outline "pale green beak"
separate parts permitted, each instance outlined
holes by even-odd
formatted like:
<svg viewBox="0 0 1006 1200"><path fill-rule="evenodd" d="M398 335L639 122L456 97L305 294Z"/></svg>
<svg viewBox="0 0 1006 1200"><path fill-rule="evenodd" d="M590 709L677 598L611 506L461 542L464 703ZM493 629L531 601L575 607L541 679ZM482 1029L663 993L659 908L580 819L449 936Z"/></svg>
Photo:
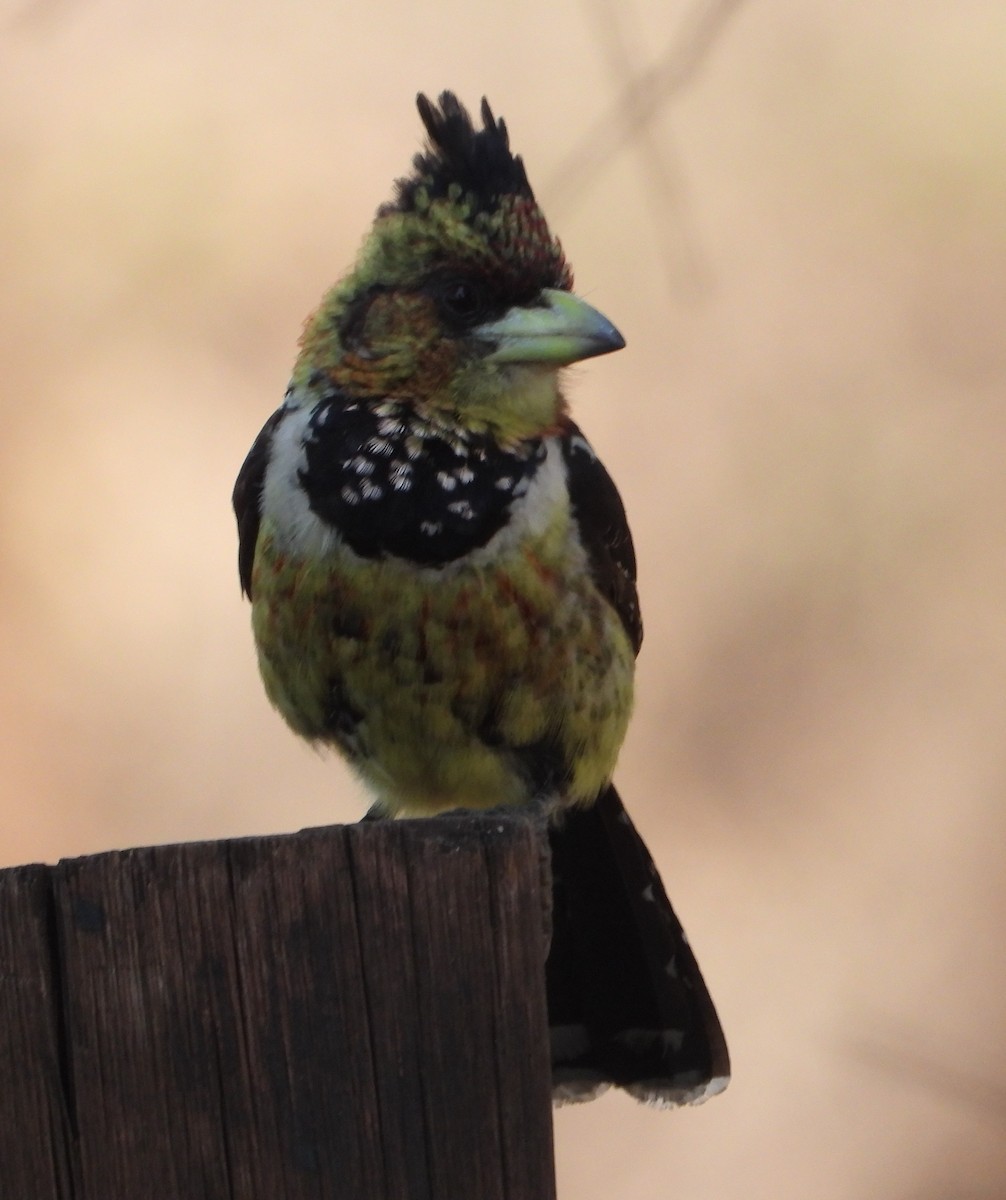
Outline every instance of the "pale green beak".
<svg viewBox="0 0 1006 1200"><path fill-rule="evenodd" d="M489 362L520 364L545 364L557 367L624 348L625 340L608 319L584 301L568 292L547 288L540 293L540 303L533 307L515 306L497 320L476 327L473 332L479 339L496 345L487 356Z"/></svg>

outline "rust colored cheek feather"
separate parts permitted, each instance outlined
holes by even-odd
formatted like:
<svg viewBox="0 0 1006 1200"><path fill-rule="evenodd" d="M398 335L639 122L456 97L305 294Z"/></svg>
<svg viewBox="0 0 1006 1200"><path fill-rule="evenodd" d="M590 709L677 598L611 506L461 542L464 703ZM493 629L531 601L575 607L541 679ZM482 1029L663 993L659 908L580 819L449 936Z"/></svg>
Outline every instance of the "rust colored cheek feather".
<svg viewBox="0 0 1006 1200"><path fill-rule="evenodd" d="M423 399L444 388L458 367L457 347L451 340L443 337L429 298L418 293L388 292L375 296L359 329L345 346L330 335L328 344L306 336L304 346L335 387L350 394L368 397L394 396L400 399Z"/></svg>

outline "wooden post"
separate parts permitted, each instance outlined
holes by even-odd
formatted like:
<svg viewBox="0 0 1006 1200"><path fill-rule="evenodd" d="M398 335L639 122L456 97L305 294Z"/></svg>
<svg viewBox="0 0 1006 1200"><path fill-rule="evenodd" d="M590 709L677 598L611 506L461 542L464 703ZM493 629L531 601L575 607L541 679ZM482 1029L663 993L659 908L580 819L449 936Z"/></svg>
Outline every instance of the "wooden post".
<svg viewBox="0 0 1006 1200"><path fill-rule="evenodd" d="M544 830L525 817L452 815L431 820L363 823L282 836L137 849L0 872L0 1197L21 1200L442 1200L549 1200L554 1197L549 1056L543 968L546 946L547 884Z"/></svg>

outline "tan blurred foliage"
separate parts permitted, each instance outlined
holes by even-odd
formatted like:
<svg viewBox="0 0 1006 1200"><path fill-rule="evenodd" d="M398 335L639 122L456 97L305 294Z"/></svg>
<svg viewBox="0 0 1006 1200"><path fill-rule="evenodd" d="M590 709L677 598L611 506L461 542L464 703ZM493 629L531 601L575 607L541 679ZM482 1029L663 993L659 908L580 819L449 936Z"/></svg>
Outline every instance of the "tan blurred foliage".
<svg viewBox="0 0 1006 1200"><path fill-rule="evenodd" d="M11 0L0 8L0 343L5 375L0 463L1 861L12 864L141 843L220 837L354 819L365 801L342 767L299 746L268 709L256 677L246 609L238 597L229 489L247 446L282 394L300 321L352 256L372 212L419 142L413 93L452 85L474 105L484 91L504 114L586 294L624 329L629 349L572 373L575 410L621 484L637 537L647 629L635 722L620 767L621 787L657 855L721 1009L736 1064L732 1089L702 1110L649 1112L618 1096L556 1115L562 1197L715 1197L719 1200L990 1200L1006 1190L1006 1050L1004 1044L1006 549L1006 11L1000 3L748 1L724 23L700 71L612 147L603 135L629 72L653 65L691 17L680 0L642 0L633 6L407 4L171 4Z"/></svg>

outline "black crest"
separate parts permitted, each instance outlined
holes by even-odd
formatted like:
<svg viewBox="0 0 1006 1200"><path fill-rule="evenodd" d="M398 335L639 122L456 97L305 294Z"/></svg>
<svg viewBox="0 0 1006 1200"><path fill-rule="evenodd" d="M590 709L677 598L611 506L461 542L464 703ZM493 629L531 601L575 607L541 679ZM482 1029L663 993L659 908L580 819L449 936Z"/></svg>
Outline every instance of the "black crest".
<svg viewBox="0 0 1006 1200"><path fill-rule="evenodd" d="M483 98L481 107L482 129L476 129L467 110L451 91L443 91L435 104L421 92L417 97L417 106L428 135L428 150L415 156L412 175L397 182L395 202L391 207L400 211L414 211L418 190L423 189L431 200L446 196L451 185L459 185L463 192L474 197L479 210L491 211L497 207L501 196L512 194L534 199L521 157L511 154L505 121L495 118L487 100Z"/></svg>

